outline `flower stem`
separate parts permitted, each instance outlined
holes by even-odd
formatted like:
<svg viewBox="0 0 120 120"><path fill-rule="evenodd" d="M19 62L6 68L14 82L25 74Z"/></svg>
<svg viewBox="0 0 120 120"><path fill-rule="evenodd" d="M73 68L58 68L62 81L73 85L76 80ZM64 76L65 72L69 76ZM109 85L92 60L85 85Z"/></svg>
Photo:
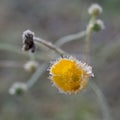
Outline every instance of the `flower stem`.
<svg viewBox="0 0 120 120"><path fill-rule="evenodd" d="M96 16L92 16L87 27L86 33L85 46L85 60L87 64L89 62L89 58L90 46L90 40L92 35L93 29L93 27L92 27L96 19Z"/></svg>
<svg viewBox="0 0 120 120"><path fill-rule="evenodd" d="M105 120L112 120L111 116L110 115L109 106L108 108L108 103L107 103L103 93L102 92L99 88L95 83L91 81L90 84L90 86L93 91L96 95L98 99L99 103L99 107L100 106L102 110L103 118Z"/></svg>
<svg viewBox="0 0 120 120"><path fill-rule="evenodd" d="M42 44L51 49L57 53L58 53L62 58L65 53L63 50L57 47L51 43L42 39L38 38L39 37L34 37L34 41L38 42Z"/></svg>
<svg viewBox="0 0 120 120"><path fill-rule="evenodd" d="M90 84L90 86L93 90L97 97L102 110L104 120L111 120L112 118L111 119L109 110L108 105L104 96L100 89L99 89L95 83L91 81ZM93 26L96 19L96 17L97 16L93 15L90 20L86 31L88 32L86 32L85 47L85 60L88 64L89 61L89 57L90 47L90 42L93 30Z"/></svg>
<svg viewBox="0 0 120 120"><path fill-rule="evenodd" d="M80 39L84 37L85 37L86 33L86 31L81 31L83 32L80 32L73 34L68 35L61 38L56 41L55 44L57 46L61 46L66 43L71 41Z"/></svg>
<svg viewBox="0 0 120 120"><path fill-rule="evenodd" d="M27 89L31 88L38 80L39 78L44 72L48 66L48 64L45 64L44 62L44 64L37 69L37 70L32 76L26 84L27 85Z"/></svg>

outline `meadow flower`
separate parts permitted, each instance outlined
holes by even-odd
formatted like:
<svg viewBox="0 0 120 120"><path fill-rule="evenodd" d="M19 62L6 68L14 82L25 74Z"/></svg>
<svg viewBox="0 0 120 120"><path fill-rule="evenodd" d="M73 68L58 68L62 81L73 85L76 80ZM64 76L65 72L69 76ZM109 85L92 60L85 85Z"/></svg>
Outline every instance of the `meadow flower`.
<svg viewBox="0 0 120 120"><path fill-rule="evenodd" d="M85 63L83 63L72 57L68 57L64 58L60 58L54 62L51 66L49 70L50 74L50 78L54 86L55 85L60 91L60 92L72 94L70 93L76 93L81 90L82 90L87 86L89 78L92 76L94 76L92 72L92 70L91 66L89 66Z"/></svg>

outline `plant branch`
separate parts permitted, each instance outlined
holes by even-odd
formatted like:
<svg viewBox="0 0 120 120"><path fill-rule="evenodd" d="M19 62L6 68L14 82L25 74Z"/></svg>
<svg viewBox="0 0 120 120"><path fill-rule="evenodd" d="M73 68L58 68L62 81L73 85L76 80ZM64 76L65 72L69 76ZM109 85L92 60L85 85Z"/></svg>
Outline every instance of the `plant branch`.
<svg viewBox="0 0 120 120"><path fill-rule="evenodd" d="M40 66L37 70L32 76L26 84L27 85L27 89L31 88L38 80L39 78L44 72L48 66L48 64L45 64L44 62L44 64Z"/></svg>
<svg viewBox="0 0 120 120"><path fill-rule="evenodd" d="M38 42L42 44L51 49L57 53L58 53L62 58L65 53L64 51L51 43L45 40L41 39L37 37L34 37L34 41Z"/></svg>
<svg viewBox="0 0 120 120"><path fill-rule="evenodd" d="M85 60L88 64L89 61L89 57L90 47L90 42L93 30L93 26L96 19L96 16L93 15L90 20L86 30L86 34L85 45Z"/></svg>
<svg viewBox="0 0 120 120"><path fill-rule="evenodd" d="M68 35L61 38L56 41L58 42L55 42L56 47L57 46L61 46L66 43L71 42L71 41L80 39L84 37L85 37L86 33L86 31L81 31L83 32L80 32L73 34Z"/></svg>
<svg viewBox="0 0 120 120"><path fill-rule="evenodd" d="M111 116L110 115L109 106L108 108L108 103L107 103L105 98L104 95L99 88L95 83L91 81L90 84L90 86L93 91L96 95L98 99L99 103L100 108L101 107L104 120L112 120Z"/></svg>

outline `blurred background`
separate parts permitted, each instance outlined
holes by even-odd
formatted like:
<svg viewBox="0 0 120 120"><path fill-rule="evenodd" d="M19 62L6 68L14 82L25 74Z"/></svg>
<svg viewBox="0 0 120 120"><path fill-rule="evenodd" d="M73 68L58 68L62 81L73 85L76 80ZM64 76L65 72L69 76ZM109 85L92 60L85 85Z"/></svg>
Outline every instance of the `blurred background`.
<svg viewBox="0 0 120 120"><path fill-rule="evenodd" d="M93 34L91 45L91 64L93 68L95 75L94 79L90 79L95 82L104 94L109 106L109 109L111 113L113 120L120 120L120 93L119 95L120 87L120 33L120 24L119 26L120 18L120 0L54 0L0 0L0 66L0 120L103 120L103 117L100 105L96 96L89 86L82 92L76 95L68 95L60 94L57 89L51 86L51 82L48 78L48 72L46 72L42 75L37 83L26 93L21 97L9 95L8 91L12 84L17 81L24 82L28 81L32 74L26 72L23 68L24 63L28 61L29 57L24 55L15 53L8 50L3 49L8 46L2 46L2 43L13 45L21 54L22 38L22 32L27 29L29 29L35 32L37 36L50 41L54 43L59 38L69 34L76 33L80 31L85 30L88 23L90 17L87 12L88 8L92 3L96 3L100 4L103 8L103 12L100 18L105 22L106 29L100 32ZM80 57L83 52L84 39L75 41L62 45L62 49L75 56L80 59ZM43 65L43 60L40 60L40 65ZM46 51L45 56L48 55Z"/></svg>

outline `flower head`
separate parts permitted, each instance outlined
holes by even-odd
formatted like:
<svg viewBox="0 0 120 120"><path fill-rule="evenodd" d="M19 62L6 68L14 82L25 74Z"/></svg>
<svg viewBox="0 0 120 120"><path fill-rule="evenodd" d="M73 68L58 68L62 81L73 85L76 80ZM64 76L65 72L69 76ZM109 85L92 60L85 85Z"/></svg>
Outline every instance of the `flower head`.
<svg viewBox="0 0 120 120"><path fill-rule="evenodd" d="M58 59L55 63L53 63L49 70L50 72L50 76L51 74L50 78L55 86L60 90L60 92L68 93L70 94L72 93L76 93L81 90L85 88L87 84L90 77L93 76L94 76L92 72L92 68L85 63L83 63L80 61L79 61L72 57L68 57L70 58L62 58Z"/></svg>
<svg viewBox="0 0 120 120"><path fill-rule="evenodd" d="M102 20L98 19L93 23L90 23L87 27L90 29L92 29L97 32L101 30L104 30L105 28L104 22Z"/></svg>
<svg viewBox="0 0 120 120"><path fill-rule="evenodd" d="M39 65L38 62L34 61L28 61L28 62L24 64L24 69L29 72L35 72Z"/></svg>
<svg viewBox="0 0 120 120"><path fill-rule="evenodd" d="M96 15L98 16L101 12L102 14L102 7L100 5L96 4L93 4L89 7L88 12L90 15Z"/></svg>
<svg viewBox="0 0 120 120"><path fill-rule="evenodd" d="M25 91L27 90L27 87L25 83L19 82L17 82L13 84L9 90L9 93L12 95L22 95L24 92Z"/></svg>
<svg viewBox="0 0 120 120"><path fill-rule="evenodd" d="M93 29L95 31L99 31L105 29L105 26L102 20L99 19L97 20L96 21L94 24Z"/></svg>

